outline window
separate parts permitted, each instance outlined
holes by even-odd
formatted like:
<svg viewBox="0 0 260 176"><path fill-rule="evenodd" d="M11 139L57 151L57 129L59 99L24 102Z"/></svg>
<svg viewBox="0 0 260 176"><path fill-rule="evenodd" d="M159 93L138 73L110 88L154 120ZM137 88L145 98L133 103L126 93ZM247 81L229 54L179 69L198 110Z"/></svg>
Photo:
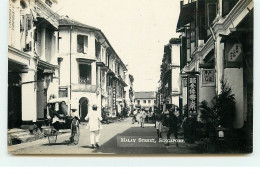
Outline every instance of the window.
<svg viewBox="0 0 260 176"><path fill-rule="evenodd" d="M106 66L110 67L109 66L109 55L106 51Z"/></svg>
<svg viewBox="0 0 260 176"><path fill-rule="evenodd" d="M83 54L87 53L88 43L88 36L80 35L78 35L77 38L77 52L80 53L85 53Z"/></svg>
<svg viewBox="0 0 260 176"><path fill-rule="evenodd" d="M227 15L232 9L236 4L238 1L239 0L222 0L222 15L223 17Z"/></svg>
<svg viewBox="0 0 260 176"><path fill-rule="evenodd" d="M59 97L68 97L68 89L65 87L60 87L59 90Z"/></svg>
<svg viewBox="0 0 260 176"><path fill-rule="evenodd" d="M79 64L79 83L82 84L91 84L91 64Z"/></svg>
<svg viewBox="0 0 260 176"><path fill-rule="evenodd" d="M137 100L137 104L139 105L140 104L140 100Z"/></svg>
<svg viewBox="0 0 260 176"><path fill-rule="evenodd" d="M99 43L96 39L95 42L95 54L96 58L99 58L100 56L101 45L100 42Z"/></svg>
<svg viewBox="0 0 260 176"><path fill-rule="evenodd" d="M148 100L148 104L152 103L151 102L151 100Z"/></svg>
<svg viewBox="0 0 260 176"><path fill-rule="evenodd" d="M146 100L143 100L143 103L146 104Z"/></svg>
<svg viewBox="0 0 260 176"><path fill-rule="evenodd" d="M207 6L207 10L208 22L208 26L211 26L212 23L216 17L217 11L217 4L215 3L208 3Z"/></svg>
<svg viewBox="0 0 260 176"><path fill-rule="evenodd" d="M154 104L156 104L156 100L154 100Z"/></svg>
<svg viewBox="0 0 260 176"><path fill-rule="evenodd" d="M190 50L191 46L191 31L189 27L187 28L186 29L186 40L187 38L186 42L187 56L186 54L187 58L187 62L190 62L191 60L190 55L191 57L191 48Z"/></svg>

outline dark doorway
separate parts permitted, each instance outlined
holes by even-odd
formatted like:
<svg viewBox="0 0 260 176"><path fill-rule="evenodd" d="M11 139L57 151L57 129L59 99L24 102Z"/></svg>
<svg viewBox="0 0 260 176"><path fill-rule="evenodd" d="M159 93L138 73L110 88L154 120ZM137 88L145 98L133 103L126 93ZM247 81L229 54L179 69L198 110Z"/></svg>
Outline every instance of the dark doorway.
<svg viewBox="0 0 260 176"><path fill-rule="evenodd" d="M19 73L10 72L9 74L8 72L8 129L16 128L20 128L22 122L21 99L21 78L19 74Z"/></svg>
<svg viewBox="0 0 260 176"><path fill-rule="evenodd" d="M79 111L80 119L81 121L85 121L85 117L87 116L88 112L88 99L84 97L82 97L79 101Z"/></svg>

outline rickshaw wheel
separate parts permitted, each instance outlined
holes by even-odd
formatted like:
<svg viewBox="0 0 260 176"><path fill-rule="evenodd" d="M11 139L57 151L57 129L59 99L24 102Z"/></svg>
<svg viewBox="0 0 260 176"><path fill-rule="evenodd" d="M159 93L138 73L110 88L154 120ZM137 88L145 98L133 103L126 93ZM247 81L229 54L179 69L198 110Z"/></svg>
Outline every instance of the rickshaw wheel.
<svg viewBox="0 0 260 176"><path fill-rule="evenodd" d="M79 141L80 131L78 130L76 131L75 131L73 143L76 145L77 145Z"/></svg>
<svg viewBox="0 0 260 176"><path fill-rule="evenodd" d="M50 144L56 143L57 140L57 136L58 132L54 130L52 130L50 135L48 135L48 140Z"/></svg>

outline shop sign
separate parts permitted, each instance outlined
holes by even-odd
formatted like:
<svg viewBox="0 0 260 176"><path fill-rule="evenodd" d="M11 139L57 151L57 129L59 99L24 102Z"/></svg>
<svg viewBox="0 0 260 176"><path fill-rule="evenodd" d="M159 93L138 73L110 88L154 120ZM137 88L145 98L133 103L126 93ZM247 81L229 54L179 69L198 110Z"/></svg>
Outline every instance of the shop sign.
<svg viewBox="0 0 260 176"><path fill-rule="evenodd" d="M242 51L241 47L242 48L241 44L236 43L234 44L233 45L229 51L227 56L228 58L227 57L228 62L237 62L238 58L242 52Z"/></svg>
<svg viewBox="0 0 260 176"><path fill-rule="evenodd" d="M116 89L114 86L112 90L112 96L113 100L112 103L113 101L112 105L113 109L116 109Z"/></svg>
<svg viewBox="0 0 260 176"><path fill-rule="evenodd" d="M215 73L214 69L203 69L202 72L202 84L205 85L215 85Z"/></svg>
<svg viewBox="0 0 260 176"><path fill-rule="evenodd" d="M227 41L225 49L225 53L226 67L229 68L237 68L241 67L242 55L243 54L242 49L242 45L238 43L228 42Z"/></svg>
<svg viewBox="0 0 260 176"><path fill-rule="evenodd" d="M188 76L187 91L187 96L188 94L187 98L188 112L189 115L198 115L198 76L192 75L190 76Z"/></svg>

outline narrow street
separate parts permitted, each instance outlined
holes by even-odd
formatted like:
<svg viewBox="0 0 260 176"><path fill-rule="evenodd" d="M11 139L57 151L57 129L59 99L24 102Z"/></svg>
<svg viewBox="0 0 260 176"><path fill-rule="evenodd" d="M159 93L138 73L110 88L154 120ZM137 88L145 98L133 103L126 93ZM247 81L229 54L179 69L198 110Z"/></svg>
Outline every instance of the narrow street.
<svg viewBox="0 0 260 176"><path fill-rule="evenodd" d="M78 145L70 144L69 141L69 133L63 134L58 136L57 142L54 144L49 144L47 138L42 139L32 142L15 145L9 147L9 153L16 154L84 154L135 154L133 155L142 154L166 154L173 153L171 154L197 153L194 151L187 147L185 143L179 143L179 146L177 148L175 143L170 143L170 146L165 146L163 142L158 142L156 134L156 129L154 128L154 124L145 124L145 128L140 128L139 123L132 124L131 118L128 118L124 121L112 123L108 125L103 125L103 128L101 132L100 148L90 149L89 131L85 125L81 125L80 134L80 140ZM126 143L120 144L120 139L125 137L133 138L140 139L138 138L147 139L155 139L155 143L148 142L144 142L140 145L133 145ZM166 139L166 133L163 133L163 138Z"/></svg>

